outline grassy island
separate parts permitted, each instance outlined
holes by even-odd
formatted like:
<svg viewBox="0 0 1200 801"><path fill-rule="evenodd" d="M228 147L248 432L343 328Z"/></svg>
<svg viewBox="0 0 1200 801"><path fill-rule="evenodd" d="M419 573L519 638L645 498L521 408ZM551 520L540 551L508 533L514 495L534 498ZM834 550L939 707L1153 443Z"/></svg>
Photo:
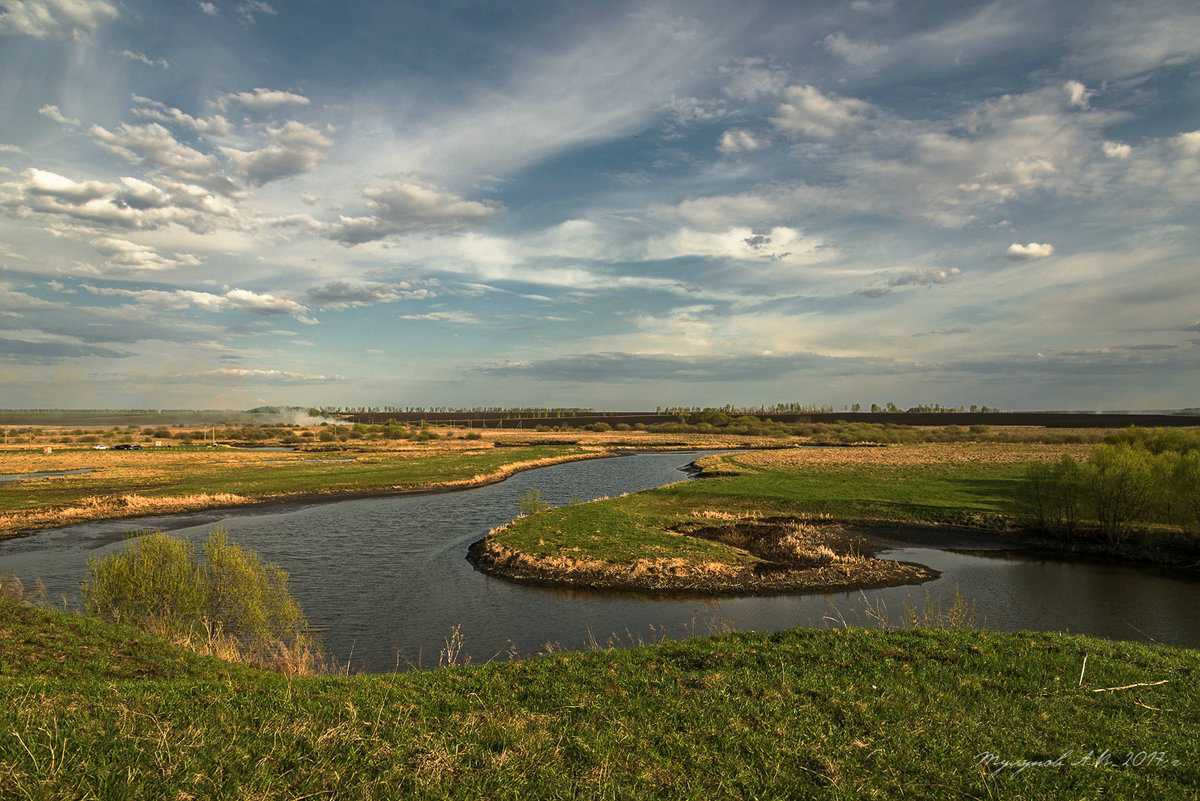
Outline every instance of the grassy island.
<svg viewBox="0 0 1200 801"><path fill-rule="evenodd" d="M521 518L491 534L473 548L472 559L483 571L520 581L551 585L660 592L753 593L839 590L921 582L937 575L926 568L872 558L888 541L878 535L881 522L939 529L1007 529L1016 525L1021 511L1019 496L1026 464L1072 451L1082 454L1092 446L994 443L929 443L880 447L795 448L706 456L695 463L703 478L618 498L561 507Z"/></svg>

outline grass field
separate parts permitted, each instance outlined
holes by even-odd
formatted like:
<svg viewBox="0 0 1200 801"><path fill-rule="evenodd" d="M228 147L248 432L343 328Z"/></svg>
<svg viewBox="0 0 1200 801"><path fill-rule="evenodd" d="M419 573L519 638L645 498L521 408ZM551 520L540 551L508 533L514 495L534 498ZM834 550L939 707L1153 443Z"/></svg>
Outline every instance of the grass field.
<svg viewBox="0 0 1200 801"><path fill-rule="evenodd" d="M797 798L1191 798L1200 793L1200 696L1195 688L1200 655L1194 651L1049 634L999 634L961 630L802 630L771 634L738 633L640 648L553 655L525 661L409 674L293 679L196 656L132 629L0 601L0 793L6 798Z"/></svg>

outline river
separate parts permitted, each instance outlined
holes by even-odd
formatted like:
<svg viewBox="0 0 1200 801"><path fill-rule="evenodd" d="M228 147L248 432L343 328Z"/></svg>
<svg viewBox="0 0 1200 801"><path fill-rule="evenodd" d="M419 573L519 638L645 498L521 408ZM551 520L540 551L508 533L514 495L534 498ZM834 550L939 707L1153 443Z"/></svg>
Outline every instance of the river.
<svg viewBox="0 0 1200 801"><path fill-rule="evenodd" d="M994 537L983 537L971 553L924 546L897 530L895 537L911 543L880 555L925 564L943 572L940 578L923 585L853 593L711 599L616 595L523 586L477 573L464 559L471 543L518 514L520 495L536 487L552 505L652 488L688 478L682 470L698 453L645 453L559 465L520 473L500 483L458 492L388 496L309 504L284 504L78 525L0 542L0 570L29 582L40 576L54 602L76 609L87 560L118 551L131 529L165 529L199 539L221 525L238 542L289 572L291 589L330 652L353 670L379 671L436 666L447 635L458 625L473 663L609 643L626 645L728 629L776 630L798 626L875 625L880 615L899 623L906 606L950 608L957 592L974 605L975 622L989 629L1070 631L1114 638L1200 647L1200 617L1194 614L1200 583L1195 572L1100 562L1074 561L1022 556L1001 549Z"/></svg>

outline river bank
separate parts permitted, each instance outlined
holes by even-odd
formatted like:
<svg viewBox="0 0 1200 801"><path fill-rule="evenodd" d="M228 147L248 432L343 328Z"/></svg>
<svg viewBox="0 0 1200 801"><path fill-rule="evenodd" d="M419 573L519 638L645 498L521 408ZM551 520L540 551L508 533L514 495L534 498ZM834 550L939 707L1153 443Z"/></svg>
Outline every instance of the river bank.
<svg viewBox="0 0 1200 801"><path fill-rule="evenodd" d="M0 503L7 507L0 515L0 540L40 530L96 521L124 519L270 504L313 502L461 490L502 481L519 472L574 461L619 456L619 452L606 448L570 446L514 446L489 450L395 451L362 451L345 460L311 460L309 453L234 452L202 453L127 452L91 459L88 471L68 476L51 476L0 485ZM20 502L29 508L14 508Z"/></svg>

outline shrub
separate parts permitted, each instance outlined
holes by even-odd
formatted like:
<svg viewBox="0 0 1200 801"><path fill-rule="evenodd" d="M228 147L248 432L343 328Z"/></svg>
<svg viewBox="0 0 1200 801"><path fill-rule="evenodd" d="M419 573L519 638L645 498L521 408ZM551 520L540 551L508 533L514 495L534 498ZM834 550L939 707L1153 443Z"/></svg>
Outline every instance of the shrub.
<svg viewBox="0 0 1200 801"><path fill-rule="evenodd" d="M214 636L233 647L239 660L266 666L278 665L281 657L293 658L298 651L315 656L320 652L308 632L302 611L287 590L287 574L275 565L262 561L258 555L228 540L225 530L217 529L197 552L187 540L152 531L137 537L122 552L88 562L88 577L81 586L85 607L90 614L137 625L189 645L211 643Z"/></svg>
<svg viewBox="0 0 1200 801"><path fill-rule="evenodd" d="M544 498L540 489L536 488L532 488L520 496L520 504L521 514L525 515L529 515L544 511L550 508L549 504Z"/></svg>

